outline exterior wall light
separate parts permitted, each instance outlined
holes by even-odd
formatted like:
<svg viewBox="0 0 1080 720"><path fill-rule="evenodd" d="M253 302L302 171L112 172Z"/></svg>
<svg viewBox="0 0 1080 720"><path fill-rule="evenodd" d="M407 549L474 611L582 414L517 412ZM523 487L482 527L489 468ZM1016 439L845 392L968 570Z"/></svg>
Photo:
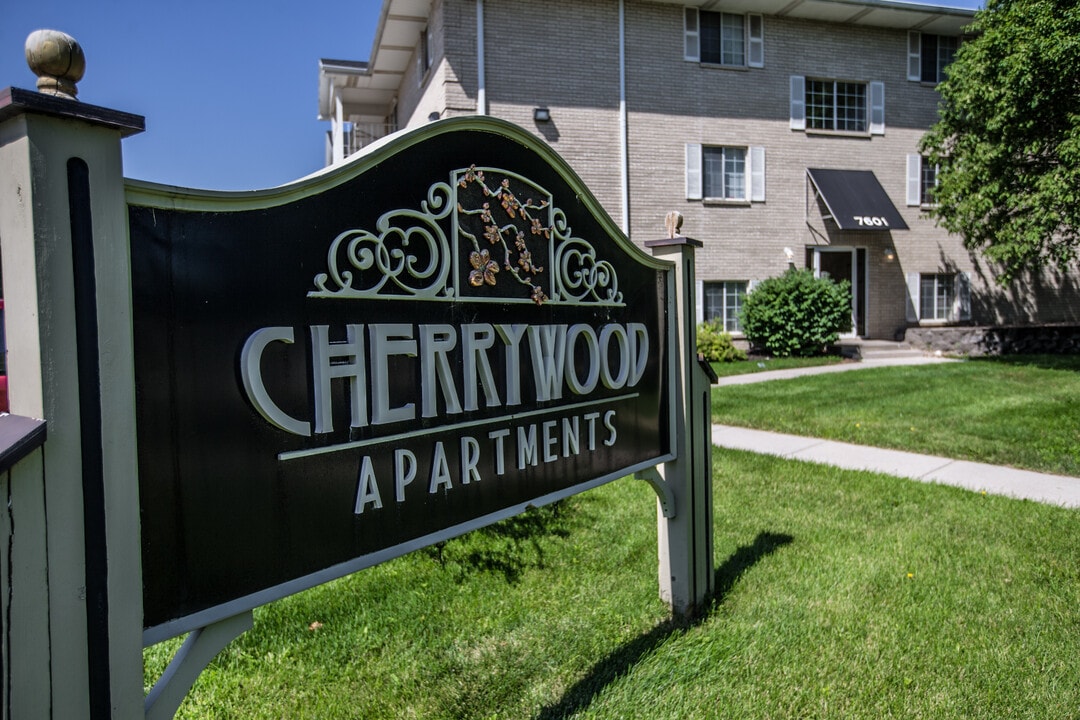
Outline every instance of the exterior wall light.
<svg viewBox="0 0 1080 720"><path fill-rule="evenodd" d="M440 113L436 111L432 111L428 117L429 122L433 122L440 119Z"/></svg>
<svg viewBox="0 0 1080 720"><path fill-rule="evenodd" d="M545 107L535 107L533 113L534 121L539 122L549 122L551 119L551 114L549 108Z"/></svg>
<svg viewBox="0 0 1080 720"><path fill-rule="evenodd" d="M891 262L895 261L896 257L895 250L891 247L887 247L884 251L884 258L886 262Z"/></svg>

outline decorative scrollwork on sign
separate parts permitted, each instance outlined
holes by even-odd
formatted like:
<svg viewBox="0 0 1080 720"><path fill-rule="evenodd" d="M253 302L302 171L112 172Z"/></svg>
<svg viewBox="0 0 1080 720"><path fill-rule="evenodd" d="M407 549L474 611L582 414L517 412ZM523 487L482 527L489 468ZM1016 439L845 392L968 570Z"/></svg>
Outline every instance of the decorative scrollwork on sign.
<svg viewBox="0 0 1080 720"><path fill-rule="evenodd" d="M398 209L382 214L376 224L377 234L359 228L343 231L332 242L327 256L328 272L319 274L314 278L315 290L308 293L309 297L340 298L407 297L421 299L433 299L454 292L447 285L452 259L449 242L439 221L447 217L453 208L453 191L447 183L436 183L429 188L427 200L422 202L420 211Z"/></svg>
<svg viewBox="0 0 1080 720"><path fill-rule="evenodd" d="M433 183L419 210L396 209L380 215L375 230L351 229L339 233L331 242L327 256L327 271L317 274L308 297L355 299L365 298L521 302L579 305L584 304L623 305L616 269L606 260L599 259L593 244L573 235L564 212L554 205L551 194L522 176L499 168L471 166L451 172L450 181Z"/></svg>
<svg viewBox="0 0 1080 720"><path fill-rule="evenodd" d="M623 297L618 288L618 276L613 266L607 260L598 260L595 248L583 238L573 237L562 210L555 210L554 231L557 239L556 260L557 299L561 302L596 303L615 305L623 305Z"/></svg>

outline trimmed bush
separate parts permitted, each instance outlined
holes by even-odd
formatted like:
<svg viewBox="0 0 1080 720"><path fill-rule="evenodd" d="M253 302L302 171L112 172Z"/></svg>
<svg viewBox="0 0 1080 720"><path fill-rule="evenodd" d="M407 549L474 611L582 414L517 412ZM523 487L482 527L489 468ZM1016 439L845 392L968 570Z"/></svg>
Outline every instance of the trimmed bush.
<svg viewBox="0 0 1080 720"><path fill-rule="evenodd" d="M819 355L839 339L840 333L851 330L851 297L850 282L836 283L827 278L815 278L811 270L792 268L780 276L761 281L745 299L741 316L742 328L752 347L776 357Z"/></svg>
<svg viewBox="0 0 1080 720"><path fill-rule="evenodd" d="M718 320L714 320L698 325L696 345L698 354L702 355L706 361L715 362L733 362L747 359L747 353L735 346L731 335L722 329Z"/></svg>

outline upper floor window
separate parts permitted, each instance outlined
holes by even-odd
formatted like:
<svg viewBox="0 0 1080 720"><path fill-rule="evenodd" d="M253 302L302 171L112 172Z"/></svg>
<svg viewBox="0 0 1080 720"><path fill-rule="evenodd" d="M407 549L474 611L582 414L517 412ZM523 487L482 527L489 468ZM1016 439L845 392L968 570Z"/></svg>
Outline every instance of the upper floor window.
<svg viewBox="0 0 1080 720"><path fill-rule="evenodd" d="M884 134L884 82L866 83L790 76L790 125L792 129L837 132Z"/></svg>
<svg viewBox="0 0 1080 720"><path fill-rule="evenodd" d="M763 147L719 146L704 146L700 144L686 144L686 194L688 199L699 200L716 200L742 202L763 202L765 198L765 151Z"/></svg>
<svg viewBox="0 0 1080 720"><path fill-rule="evenodd" d="M423 28L420 37L420 42L417 52L418 74L418 83L423 84L425 78L434 61L432 35L430 26Z"/></svg>
<svg viewBox="0 0 1080 720"><path fill-rule="evenodd" d="M907 159L907 206L928 206L937 203L934 196L938 183L938 177L939 167L931 163L925 158L916 154L910 154Z"/></svg>
<svg viewBox="0 0 1080 720"><path fill-rule="evenodd" d="M808 129L859 132L865 132L867 127L866 84L858 83L808 79L806 83L806 121Z"/></svg>
<svg viewBox="0 0 1080 720"><path fill-rule="evenodd" d="M947 66L953 61L958 45L958 38L915 31L908 31L908 80L929 83L938 83L944 80Z"/></svg>
<svg viewBox="0 0 1080 720"><path fill-rule="evenodd" d="M684 9L684 56L685 60L732 67L764 67L764 57L763 18L758 14L740 14L703 11L689 7Z"/></svg>
<svg viewBox="0 0 1080 720"><path fill-rule="evenodd" d="M703 188L704 196L710 198L735 199L745 200L747 187L746 168L746 149L734 147L702 147L703 171Z"/></svg>

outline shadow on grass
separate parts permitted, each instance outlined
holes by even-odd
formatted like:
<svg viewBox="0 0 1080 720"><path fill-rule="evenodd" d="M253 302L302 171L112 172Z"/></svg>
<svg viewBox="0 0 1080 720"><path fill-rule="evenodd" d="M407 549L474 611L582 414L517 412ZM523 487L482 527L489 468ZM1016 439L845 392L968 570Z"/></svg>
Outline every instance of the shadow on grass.
<svg viewBox="0 0 1080 720"><path fill-rule="evenodd" d="M561 501L547 506L531 508L523 514L512 517L452 540L437 543L424 549L424 553L454 575L455 582L463 583L472 572L501 574L507 583L515 584L525 570L545 567L545 547L552 539L564 539L570 536L575 518L574 505Z"/></svg>
<svg viewBox="0 0 1080 720"><path fill-rule="evenodd" d="M970 361L1001 365L1007 365L1025 367L1033 367L1044 369L1080 372L1080 354L1029 354L1024 355L986 356L971 359Z"/></svg>
<svg viewBox="0 0 1080 720"><path fill-rule="evenodd" d="M791 535L764 532L757 535L753 543L739 547L715 572L715 590L712 600L703 612L689 619L672 618L659 624L651 630L617 649L599 662L555 704L544 708L535 716L535 720L557 720L571 716L587 708L598 694L607 686L628 672L639 662L663 643L668 637L702 623L716 606L720 605L742 575L760 560L793 541Z"/></svg>

